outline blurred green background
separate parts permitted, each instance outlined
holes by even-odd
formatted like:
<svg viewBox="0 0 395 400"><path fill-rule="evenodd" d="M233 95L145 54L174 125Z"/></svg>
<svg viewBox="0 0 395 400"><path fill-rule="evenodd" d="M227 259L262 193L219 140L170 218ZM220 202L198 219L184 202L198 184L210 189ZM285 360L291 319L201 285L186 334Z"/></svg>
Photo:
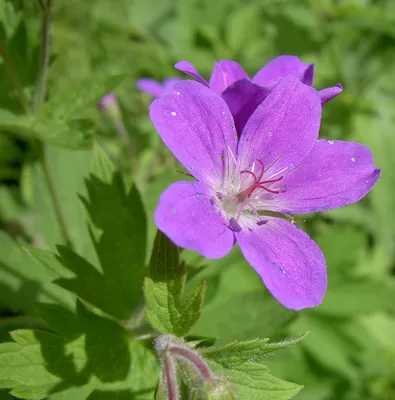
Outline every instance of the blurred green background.
<svg viewBox="0 0 395 400"><path fill-rule="evenodd" d="M160 192L170 183L183 178L172 155L165 149L148 118L149 97L135 89L136 80L141 77L152 77L159 80L178 75L173 66L179 59L193 62L202 75L209 78L214 60L229 59L238 61L251 76L268 61L281 54L295 54L307 63L316 63L315 88L320 89L341 82L344 92L324 107L321 137L361 142L372 148L377 166L383 170L381 178L371 193L361 202L341 209L309 216L302 226L322 248L328 262L329 288L323 304L315 309L296 313L285 309L270 297L260 280L236 250L220 261L209 261L189 252L183 252L193 282L207 280L208 288L204 313L193 333L218 337L218 343L267 336L277 339L310 331L303 343L268 358L265 362L276 376L305 385L298 400L395 400L395 226L393 216L395 194L395 0L376 0L287 0L54 0L52 58L49 76L49 97L67 92L71 85L93 77L127 72L130 76L116 91L130 137L138 150L138 156L132 158L126 147L122 146L111 121L94 106L85 110L84 117L97 134L97 139L130 181L135 179L142 193L150 225L149 236L151 244L155 230L152 217ZM53 249L62 239L37 159L37 148L29 136L3 129L0 137L0 339L8 340L8 330L34 325L34 300L53 300L56 295L47 272L43 272L18 246L24 244ZM38 4L31 0L0 1L0 20L6 28L10 56L28 97L32 92L36 77L40 22ZM52 174L75 246L82 254L88 247L88 233L77 193L84 193L83 178L88 174L91 154L90 149L74 151L51 146L49 153ZM3 61L0 65L0 119L4 109L23 114Z"/></svg>

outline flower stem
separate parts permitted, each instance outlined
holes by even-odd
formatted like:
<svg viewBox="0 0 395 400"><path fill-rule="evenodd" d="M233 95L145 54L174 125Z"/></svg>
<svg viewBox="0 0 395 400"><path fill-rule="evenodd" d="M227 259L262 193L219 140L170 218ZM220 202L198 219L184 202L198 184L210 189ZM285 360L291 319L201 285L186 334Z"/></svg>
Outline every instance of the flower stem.
<svg viewBox="0 0 395 400"><path fill-rule="evenodd" d="M52 0L39 0L42 16L42 23L41 50L39 62L39 70L36 83L36 88L33 106L33 113L37 114L44 101L46 96L48 75L50 52L50 41L52 14ZM54 181L51 174L49 162L47 154L47 147L44 143L40 143L40 152L39 156L45 179L55 212L55 213L63 239L67 246L73 248L72 242L68 232L65 218L63 214L59 198L56 189Z"/></svg>
<svg viewBox="0 0 395 400"><path fill-rule="evenodd" d="M23 88L18 75L16 71L13 66L12 61L9 56L4 41L0 40L0 53L3 58L5 68L14 87L18 94L19 100L24 110L27 114L31 114L31 107L24 93Z"/></svg>
<svg viewBox="0 0 395 400"><path fill-rule="evenodd" d="M50 53L50 36L52 13L52 0L40 0L40 4L42 12L42 33L41 48L39 64L39 72L37 78L35 96L33 106L33 110L34 114L36 114L41 105L44 103L46 94L49 63Z"/></svg>
<svg viewBox="0 0 395 400"><path fill-rule="evenodd" d="M174 362L169 351L164 351L163 369L165 382L167 389L167 400L179 400L179 393L177 380L176 369Z"/></svg>
<svg viewBox="0 0 395 400"><path fill-rule="evenodd" d="M68 247L72 249L73 247L72 241L68 233L67 224L66 226L65 218L63 214L60 202L55 186L51 173L48 158L46 153L47 149L45 145L41 143L41 148L40 161L44 174L49 193L53 204L55 213L59 226L61 234L65 243Z"/></svg>
<svg viewBox="0 0 395 400"><path fill-rule="evenodd" d="M208 381L208 382L213 380L214 376L211 370L207 364L193 351L189 349L175 345L171 345L168 349L169 352L176 357L184 360L188 362L199 374L203 380Z"/></svg>

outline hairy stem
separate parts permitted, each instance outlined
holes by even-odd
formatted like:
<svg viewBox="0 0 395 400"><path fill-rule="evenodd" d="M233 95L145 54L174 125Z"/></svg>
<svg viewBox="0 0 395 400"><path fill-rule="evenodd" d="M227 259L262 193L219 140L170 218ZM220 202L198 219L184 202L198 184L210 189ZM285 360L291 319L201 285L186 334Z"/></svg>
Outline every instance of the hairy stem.
<svg viewBox="0 0 395 400"><path fill-rule="evenodd" d="M167 400L179 400L179 393L177 380L176 369L174 362L171 355L169 351L165 351L164 354L163 367L164 379L165 385L167 389L166 393L167 395Z"/></svg>
<svg viewBox="0 0 395 400"><path fill-rule="evenodd" d="M19 100L24 110L27 114L31 114L31 107L24 93L23 88L18 75L14 67L13 66L12 61L9 56L4 41L0 40L0 53L3 59L5 68L10 79L16 91L17 91Z"/></svg>
<svg viewBox="0 0 395 400"><path fill-rule="evenodd" d="M189 349L175 345L171 345L168 350L169 352L177 358L180 358L189 363L199 374L203 380L207 381L211 381L214 379L214 375L209 367L195 352Z"/></svg>

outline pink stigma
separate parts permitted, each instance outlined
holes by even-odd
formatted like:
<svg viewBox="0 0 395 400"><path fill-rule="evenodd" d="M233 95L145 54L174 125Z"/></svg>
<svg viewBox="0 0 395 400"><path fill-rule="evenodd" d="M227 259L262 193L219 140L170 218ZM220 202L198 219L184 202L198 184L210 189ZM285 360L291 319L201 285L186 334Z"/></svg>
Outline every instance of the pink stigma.
<svg viewBox="0 0 395 400"><path fill-rule="evenodd" d="M262 189L270 193L275 194L281 193L277 190L270 189L264 185L274 183L279 181L283 178L282 176L276 179L268 180L261 181L264 171L264 166L261 160L257 160L261 168L261 170L258 177L253 171L244 170L239 173L242 174L248 174L253 178L253 182L245 189L237 195L238 201L242 202L251 197L251 196L256 189Z"/></svg>

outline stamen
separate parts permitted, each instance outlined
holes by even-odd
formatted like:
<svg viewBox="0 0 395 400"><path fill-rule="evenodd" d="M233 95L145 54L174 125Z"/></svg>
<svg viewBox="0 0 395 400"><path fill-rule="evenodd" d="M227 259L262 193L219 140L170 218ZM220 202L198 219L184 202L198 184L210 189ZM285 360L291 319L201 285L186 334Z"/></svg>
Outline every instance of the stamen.
<svg viewBox="0 0 395 400"><path fill-rule="evenodd" d="M183 171L176 170L177 173L180 173L184 175L189 176L193 178L195 177L191 174Z"/></svg>
<svg viewBox="0 0 395 400"><path fill-rule="evenodd" d="M264 166L261 160L257 159L259 160L255 160L260 164L261 168L261 170L259 178L257 178L258 183L259 182L263 175L264 171Z"/></svg>
<svg viewBox="0 0 395 400"><path fill-rule="evenodd" d="M254 184L255 184L259 181L256 177L254 173L252 171L244 170L239 173L241 174L248 174L252 176L254 180Z"/></svg>
<svg viewBox="0 0 395 400"><path fill-rule="evenodd" d="M229 225L230 229L231 229L235 232L241 232L242 228L241 227L238 223L234 218L231 218L229 221Z"/></svg>
<svg viewBox="0 0 395 400"><path fill-rule="evenodd" d="M277 194L278 194L282 191L278 190L273 190L260 185L256 186L258 187L265 190L270 193Z"/></svg>
<svg viewBox="0 0 395 400"><path fill-rule="evenodd" d="M292 224L297 224L304 223L307 221L305 220L292 220Z"/></svg>
<svg viewBox="0 0 395 400"><path fill-rule="evenodd" d="M283 176L279 177L280 178L264 181L258 183L262 184L271 183L277 182L283 179Z"/></svg>
<svg viewBox="0 0 395 400"><path fill-rule="evenodd" d="M257 225L260 226L265 224L268 223L268 220L261 220L257 222Z"/></svg>
<svg viewBox="0 0 395 400"><path fill-rule="evenodd" d="M241 203L239 207L239 209L236 217L236 221L238 221L241 215L242 211L244 207L245 206Z"/></svg>

